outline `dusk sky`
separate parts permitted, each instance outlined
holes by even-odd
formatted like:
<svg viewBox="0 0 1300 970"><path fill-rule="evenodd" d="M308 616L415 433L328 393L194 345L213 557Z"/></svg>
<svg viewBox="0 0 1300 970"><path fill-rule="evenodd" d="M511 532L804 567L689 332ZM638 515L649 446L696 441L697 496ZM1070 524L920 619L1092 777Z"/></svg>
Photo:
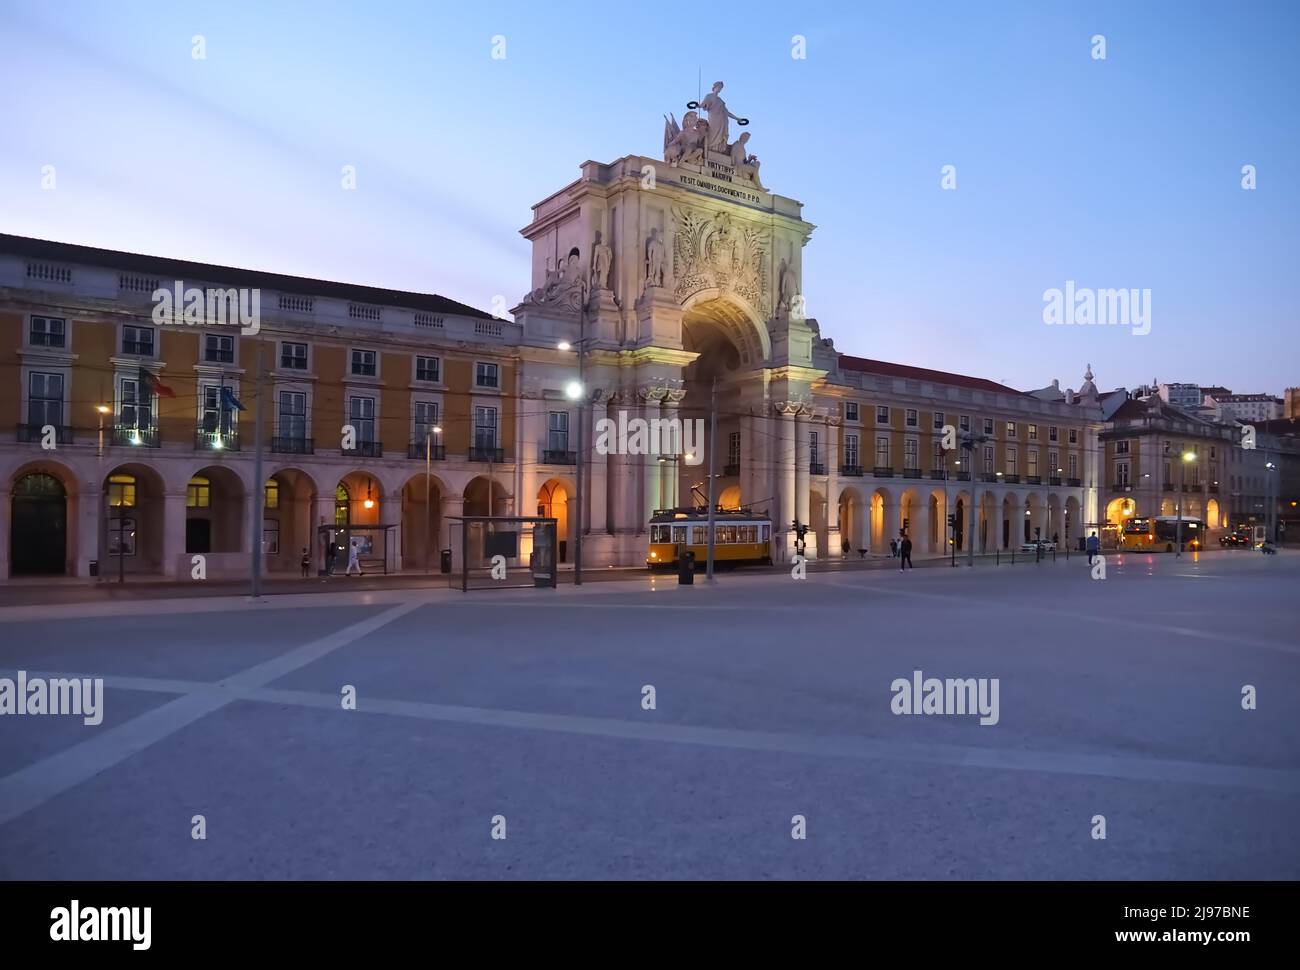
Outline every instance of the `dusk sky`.
<svg viewBox="0 0 1300 970"><path fill-rule="evenodd" d="M82 244L440 294L489 310L498 294L512 307L529 287L529 246L519 234L535 204L576 177L582 160L661 154L663 119L721 78L730 109L746 117L767 188L805 203L804 216L817 227L804 253L806 307L840 351L1005 381L1016 387L1077 386L1089 361L1102 389L1148 381L1192 381L1275 395L1300 382L1296 351L1300 3L1164 3L709 4L0 2L4 150L0 155L0 231ZM1080 287L1151 289L1151 331L1142 337L1121 326L1048 327L1042 320L1044 291L1072 280ZM340 189L341 167L357 165L357 190ZM956 190L940 188L942 166L956 166ZM1258 189L1242 189L1242 166L1256 166ZM791 58L791 37L807 37L807 59ZM1106 60L1092 59L1092 35L1105 35ZM493 35L506 37L506 59L491 58ZM192 36L203 35L207 59L191 58ZM56 189L41 188L44 165L56 167Z"/></svg>

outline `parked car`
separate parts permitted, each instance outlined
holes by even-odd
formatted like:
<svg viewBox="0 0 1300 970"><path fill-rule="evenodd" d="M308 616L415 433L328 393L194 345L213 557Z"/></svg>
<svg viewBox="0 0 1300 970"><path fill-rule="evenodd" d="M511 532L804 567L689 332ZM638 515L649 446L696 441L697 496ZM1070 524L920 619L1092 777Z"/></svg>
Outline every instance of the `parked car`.
<svg viewBox="0 0 1300 970"><path fill-rule="evenodd" d="M1044 554L1055 551L1057 545L1049 539L1040 539L1024 542L1021 546L1021 551L1027 553L1034 553L1037 547L1041 547Z"/></svg>
<svg viewBox="0 0 1300 970"><path fill-rule="evenodd" d="M1249 533L1238 530L1234 530L1221 536L1219 540L1222 547L1241 547L1250 548L1254 545L1252 537Z"/></svg>

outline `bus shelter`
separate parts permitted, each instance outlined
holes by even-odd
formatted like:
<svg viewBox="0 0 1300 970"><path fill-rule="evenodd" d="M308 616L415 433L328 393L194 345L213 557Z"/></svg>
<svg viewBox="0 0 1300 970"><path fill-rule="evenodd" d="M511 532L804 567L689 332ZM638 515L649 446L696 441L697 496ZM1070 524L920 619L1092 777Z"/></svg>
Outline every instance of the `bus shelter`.
<svg viewBox="0 0 1300 970"><path fill-rule="evenodd" d="M389 572L390 550L390 534L397 524L378 524L374 525L319 525L318 530L318 550L317 563L321 576L331 571L335 574L342 574L347 570L353 545L357 547L359 568L364 572L379 572L385 575ZM334 555L331 561L329 552L332 546Z"/></svg>
<svg viewBox="0 0 1300 970"><path fill-rule="evenodd" d="M541 517L465 516L451 518L453 549L459 543L460 566L459 583L461 590L557 587L557 519Z"/></svg>

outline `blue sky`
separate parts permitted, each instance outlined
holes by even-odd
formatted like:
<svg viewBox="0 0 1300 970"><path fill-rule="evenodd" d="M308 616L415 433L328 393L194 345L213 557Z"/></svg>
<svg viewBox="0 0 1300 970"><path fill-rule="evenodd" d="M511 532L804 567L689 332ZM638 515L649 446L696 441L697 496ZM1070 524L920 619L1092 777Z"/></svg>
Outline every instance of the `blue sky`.
<svg viewBox="0 0 1300 970"><path fill-rule="evenodd" d="M581 161L660 151L663 115L723 78L730 108L746 117L768 188L800 200L816 230L804 254L807 308L841 351L1038 387L1055 377L1076 388L1089 361L1102 389L1159 378L1277 393L1300 380L1295 349L1300 110L1300 3L1072 3L704 4L1 2L0 20L4 149L0 156L0 230L99 246L442 294L488 310L497 294L512 306L529 286L528 245L518 234L533 204L574 179ZM1151 333L1138 338L1123 327L1048 327L1042 322L1043 291L1071 280L1087 287L1151 289ZM357 165L357 191L339 189L342 165ZM1241 189L1242 165L1257 166L1258 189ZM941 166L956 166L957 190L940 189ZM41 190L41 166L56 166L57 189ZM792 35L807 37L807 59L790 58ZM1107 60L1090 57L1092 35L1106 36ZM205 37L207 59L191 58L193 35ZM506 37L506 59L489 57L496 34Z"/></svg>

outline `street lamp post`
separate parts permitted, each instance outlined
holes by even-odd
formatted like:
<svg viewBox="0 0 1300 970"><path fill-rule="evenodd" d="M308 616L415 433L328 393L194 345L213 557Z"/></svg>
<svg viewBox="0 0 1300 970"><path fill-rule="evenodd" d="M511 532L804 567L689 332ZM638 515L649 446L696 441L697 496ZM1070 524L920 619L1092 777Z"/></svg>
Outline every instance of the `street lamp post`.
<svg viewBox="0 0 1300 970"><path fill-rule="evenodd" d="M978 517L976 500L977 490L974 455L975 449L986 442L988 438L982 433L967 432L962 439L961 446L966 455L966 460L970 475L971 487L971 508L968 522L965 529L965 535L967 543L967 565L972 568L974 564L974 539Z"/></svg>
<svg viewBox="0 0 1300 970"><path fill-rule="evenodd" d="M98 418L98 433L97 464L100 487L98 518L97 563L97 583L104 582L105 559L107 552L107 517L108 487L103 474L103 464L105 441L105 417L110 411L110 407L101 404L97 406Z"/></svg>
<svg viewBox="0 0 1300 970"><path fill-rule="evenodd" d="M579 336L576 345L578 356L578 379L575 387L572 383L566 387L566 396L578 402L578 421L575 468L576 472L576 508L577 520L574 547L574 585L582 585L582 545L585 522L584 507L585 448L586 404L590 397L585 384L585 362L588 340L585 333L588 292L587 282L583 280L580 287L580 299L578 312ZM571 349L570 342L562 341L556 346L563 351Z"/></svg>
<svg viewBox="0 0 1300 970"><path fill-rule="evenodd" d="M1182 557L1182 532L1183 510L1186 493L1186 469L1188 464L1196 460L1196 453L1192 451L1185 451L1182 455L1182 461L1180 465L1180 489L1176 525L1176 557Z"/></svg>

